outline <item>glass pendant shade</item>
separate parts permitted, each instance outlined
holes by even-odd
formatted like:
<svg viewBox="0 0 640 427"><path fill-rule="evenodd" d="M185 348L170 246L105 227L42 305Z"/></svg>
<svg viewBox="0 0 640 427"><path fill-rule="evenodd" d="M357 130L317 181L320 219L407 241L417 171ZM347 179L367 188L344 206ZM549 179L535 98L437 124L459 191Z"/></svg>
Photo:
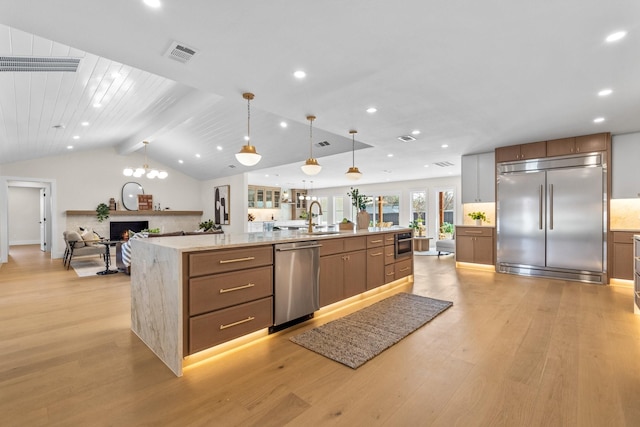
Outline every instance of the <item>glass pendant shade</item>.
<svg viewBox="0 0 640 427"><path fill-rule="evenodd" d="M246 92L248 93L243 93L243 98L247 100L247 144L243 146L239 153L236 153L235 156L238 162L245 166L252 166L256 164L260 161L262 156L258 154L254 146L250 145L250 101L254 98L254 94Z"/></svg>
<svg viewBox="0 0 640 427"><path fill-rule="evenodd" d="M351 180L357 180L361 178L362 174L357 167L350 167L346 173L345 174L346 177Z"/></svg>

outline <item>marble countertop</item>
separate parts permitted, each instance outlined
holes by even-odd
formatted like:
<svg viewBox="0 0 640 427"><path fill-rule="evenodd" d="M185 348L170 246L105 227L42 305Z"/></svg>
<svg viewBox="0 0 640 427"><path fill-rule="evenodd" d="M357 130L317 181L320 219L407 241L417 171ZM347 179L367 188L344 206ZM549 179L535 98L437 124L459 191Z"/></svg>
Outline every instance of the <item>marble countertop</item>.
<svg viewBox="0 0 640 427"><path fill-rule="evenodd" d="M138 244L157 246L174 249L180 253L185 252L201 251L226 248L254 246L300 241L319 240L348 237L395 232L411 231L411 228L400 227L396 228L371 228L364 230L330 232L333 234L308 234L304 232L293 230L283 230L279 231L235 234L209 234L182 236L160 237L149 239L134 239L134 247Z"/></svg>

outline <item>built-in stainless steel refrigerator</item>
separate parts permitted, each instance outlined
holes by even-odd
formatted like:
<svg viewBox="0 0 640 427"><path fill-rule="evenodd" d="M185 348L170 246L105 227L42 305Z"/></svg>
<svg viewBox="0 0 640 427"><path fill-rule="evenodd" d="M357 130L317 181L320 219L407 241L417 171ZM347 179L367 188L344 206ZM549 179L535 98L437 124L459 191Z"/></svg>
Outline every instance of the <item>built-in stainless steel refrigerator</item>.
<svg viewBox="0 0 640 427"><path fill-rule="evenodd" d="M499 272L552 277L598 283L606 283L606 168L600 152L586 155L572 156L503 163L498 164L497 177L497 267Z"/></svg>

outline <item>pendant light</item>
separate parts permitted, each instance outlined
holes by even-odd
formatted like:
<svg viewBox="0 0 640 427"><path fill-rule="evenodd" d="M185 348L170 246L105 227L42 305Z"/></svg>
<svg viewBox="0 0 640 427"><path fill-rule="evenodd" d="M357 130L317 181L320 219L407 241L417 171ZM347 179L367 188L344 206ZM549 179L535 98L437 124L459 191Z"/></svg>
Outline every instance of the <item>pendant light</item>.
<svg viewBox="0 0 640 427"><path fill-rule="evenodd" d="M352 165L345 174L348 179L353 180L357 180L361 178L362 174L359 170L355 165L355 134L358 132L355 130L350 130L349 132L352 136Z"/></svg>
<svg viewBox="0 0 640 427"><path fill-rule="evenodd" d="M123 171L124 176L132 176L136 178L142 177L144 174L149 179L154 179L156 178L163 179L167 178L168 174L165 170L150 169L149 167L147 157L147 145L150 143L147 141L143 141L144 147L144 152L145 158L144 165L135 169L127 166Z"/></svg>
<svg viewBox="0 0 640 427"><path fill-rule="evenodd" d="M258 154L254 146L251 145L250 138L250 101L254 98L254 94L250 93L243 93L243 98L247 100L248 115L247 124L247 144L243 146L239 153L235 154L237 160L243 165L248 166L252 166L256 164L260 161L262 156Z"/></svg>
<svg viewBox="0 0 640 427"><path fill-rule="evenodd" d="M313 158L312 147L313 147L312 138L312 124L316 117L312 115L308 115L306 119L310 121L310 156L305 163L301 168L304 173L308 175L316 175L321 171L322 167L318 164L317 159Z"/></svg>

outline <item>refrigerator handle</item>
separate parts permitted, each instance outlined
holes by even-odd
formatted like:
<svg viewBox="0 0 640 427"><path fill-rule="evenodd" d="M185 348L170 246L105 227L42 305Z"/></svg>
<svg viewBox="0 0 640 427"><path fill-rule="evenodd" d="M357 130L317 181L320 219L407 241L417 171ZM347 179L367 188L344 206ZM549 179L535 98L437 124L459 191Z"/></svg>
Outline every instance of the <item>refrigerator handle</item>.
<svg viewBox="0 0 640 427"><path fill-rule="evenodd" d="M549 184L549 230L553 230L553 218L554 214L553 207L553 197L554 199L553 192L553 184Z"/></svg>
<svg viewBox="0 0 640 427"><path fill-rule="evenodd" d="M539 229L542 230L543 228L543 185L540 185L539 188Z"/></svg>

